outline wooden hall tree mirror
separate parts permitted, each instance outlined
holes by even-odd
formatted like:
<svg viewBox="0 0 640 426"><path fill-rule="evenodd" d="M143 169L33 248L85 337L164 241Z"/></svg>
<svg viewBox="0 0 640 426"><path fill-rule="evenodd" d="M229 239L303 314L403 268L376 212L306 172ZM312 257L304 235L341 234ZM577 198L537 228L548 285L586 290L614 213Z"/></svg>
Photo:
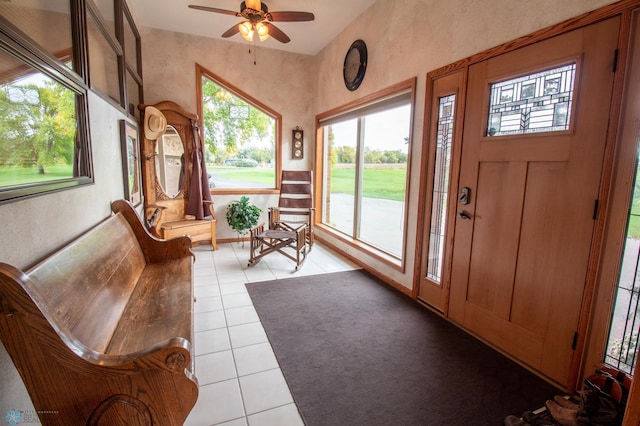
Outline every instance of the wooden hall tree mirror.
<svg viewBox="0 0 640 426"><path fill-rule="evenodd" d="M217 250L216 237L216 226L217 220L210 196L202 143L197 125L197 115L188 112L172 101L163 101L152 106L161 112L167 121L166 131L156 139L149 139L149 135L142 131L142 164L145 216L145 220L152 233L160 238L167 239L183 235L189 236L194 245L210 242L213 248ZM150 105L139 105L143 123L145 123L145 109Z"/></svg>

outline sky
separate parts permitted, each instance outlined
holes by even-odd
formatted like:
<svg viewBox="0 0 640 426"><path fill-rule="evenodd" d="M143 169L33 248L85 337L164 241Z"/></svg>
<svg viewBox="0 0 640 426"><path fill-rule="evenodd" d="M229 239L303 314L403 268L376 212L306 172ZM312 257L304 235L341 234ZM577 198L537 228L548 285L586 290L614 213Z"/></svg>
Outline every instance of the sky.
<svg viewBox="0 0 640 426"><path fill-rule="evenodd" d="M407 105L380 112L366 116L365 127L366 146L372 149L383 151L390 150L392 151L399 150L404 153L408 153L408 145L404 140L409 136L410 128L410 119L411 105ZM343 145L355 146L357 134L357 120L353 119L347 121L333 124L332 127L335 137L335 146L345 146Z"/></svg>

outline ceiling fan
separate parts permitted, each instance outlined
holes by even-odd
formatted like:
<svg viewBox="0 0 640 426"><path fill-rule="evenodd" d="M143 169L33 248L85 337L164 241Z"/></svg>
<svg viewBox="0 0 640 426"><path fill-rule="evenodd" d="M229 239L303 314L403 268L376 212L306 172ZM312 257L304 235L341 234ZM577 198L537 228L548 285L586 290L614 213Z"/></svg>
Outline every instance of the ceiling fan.
<svg viewBox="0 0 640 426"><path fill-rule="evenodd" d="M189 8L211 12L237 16L246 20L230 28L222 34L222 37L227 38L232 36L239 32L248 41L253 41L255 34L262 42L271 36L275 39L283 43L287 43L291 40L286 34L271 22L292 22L311 21L315 19L314 13L290 11L269 12L267 5L259 0L246 0L241 3L240 8L240 12L236 12L217 8L195 5L188 5Z"/></svg>

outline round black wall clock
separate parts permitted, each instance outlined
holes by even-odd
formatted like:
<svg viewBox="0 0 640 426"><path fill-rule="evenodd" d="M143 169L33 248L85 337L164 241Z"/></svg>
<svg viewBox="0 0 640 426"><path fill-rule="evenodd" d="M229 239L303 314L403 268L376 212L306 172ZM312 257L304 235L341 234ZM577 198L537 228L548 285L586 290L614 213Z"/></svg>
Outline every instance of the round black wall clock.
<svg viewBox="0 0 640 426"><path fill-rule="evenodd" d="M355 91L361 84L365 74L367 65L367 50L365 42L359 39L352 43L345 57L343 69L343 75L345 84L348 90Z"/></svg>

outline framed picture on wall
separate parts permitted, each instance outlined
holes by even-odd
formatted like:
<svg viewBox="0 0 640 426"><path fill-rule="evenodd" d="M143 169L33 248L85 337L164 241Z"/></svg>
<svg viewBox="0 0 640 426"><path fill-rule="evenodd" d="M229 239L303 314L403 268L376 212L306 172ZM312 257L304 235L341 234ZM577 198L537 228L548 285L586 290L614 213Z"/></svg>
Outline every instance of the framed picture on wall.
<svg viewBox="0 0 640 426"><path fill-rule="evenodd" d="M141 178L139 148L138 135L138 126L126 120L120 120L122 163L124 190L124 198L136 206L141 203Z"/></svg>

